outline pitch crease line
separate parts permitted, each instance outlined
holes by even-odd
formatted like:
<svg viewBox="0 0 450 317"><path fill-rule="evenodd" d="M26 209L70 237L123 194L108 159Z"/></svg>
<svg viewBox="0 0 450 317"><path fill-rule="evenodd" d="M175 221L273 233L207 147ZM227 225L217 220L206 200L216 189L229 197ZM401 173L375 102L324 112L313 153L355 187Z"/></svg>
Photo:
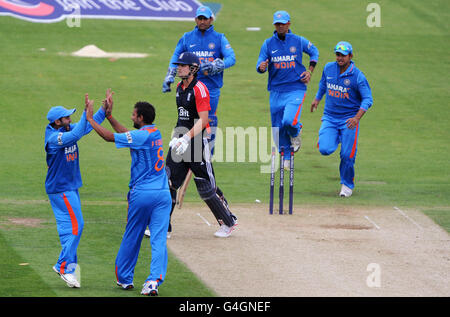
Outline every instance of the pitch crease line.
<svg viewBox="0 0 450 317"><path fill-rule="evenodd" d="M397 211L403 216L407 219L412 223L418 227L419 229L423 230L423 227L417 223L417 222L412 219L407 215L400 209L399 208L394 206L393 208Z"/></svg>
<svg viewBox="0 0 450 317"><path fill-rule="evenodd" d="M377 228L376 229L380 230L381 228L373 221L366 215L367 216L364 216L366 219L367 220L373 225Z"/></svg>
<svg viewBox="0 0 450 317"><path fill-rule="evenodd" d="M197 217L198 216L209 226L211 226L211 224L199 213L197 213Z"/></svg>

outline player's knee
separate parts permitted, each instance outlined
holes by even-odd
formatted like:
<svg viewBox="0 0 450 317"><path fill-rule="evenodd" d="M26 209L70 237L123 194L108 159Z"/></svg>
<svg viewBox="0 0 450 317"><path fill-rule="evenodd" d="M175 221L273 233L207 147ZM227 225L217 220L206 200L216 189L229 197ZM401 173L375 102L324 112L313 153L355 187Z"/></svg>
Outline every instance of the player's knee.
<svg viewBox="0 0 450 317"><path fill-rule="evenodd" d="M322 146L319 143L319 151L322 155L326 156L331 155L334 151L334 149L328 147Z"/></svg>

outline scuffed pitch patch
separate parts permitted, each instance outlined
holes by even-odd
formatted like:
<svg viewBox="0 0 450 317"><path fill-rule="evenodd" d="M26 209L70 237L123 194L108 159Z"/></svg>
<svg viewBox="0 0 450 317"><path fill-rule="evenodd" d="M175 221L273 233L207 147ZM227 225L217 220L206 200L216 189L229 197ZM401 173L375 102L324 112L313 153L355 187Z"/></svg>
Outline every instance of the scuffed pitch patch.
<svg viewBox="0 0 450 317"><path fill-rule="evenodd" d="M238 218L239 226L229 238L223 239L213 237L218 225L208 208L202 204L185 204L182 209L175 209L172 218L173 231L168 243L169 249L201 279L220 296L285 296L289 297L324 296L450 296L450 276L447 271L450 264L450 235L418 210L405 210L409 217L421 225L420 229L392 208L296 206L293 215L268 215L268 205L261 204L231 205L232 211ZM379 284L370 282L374 273L379 274ZM207 225L197 214L206 219L212 226ZM376 272L372 271L374 267L379 268Z"/></svg>

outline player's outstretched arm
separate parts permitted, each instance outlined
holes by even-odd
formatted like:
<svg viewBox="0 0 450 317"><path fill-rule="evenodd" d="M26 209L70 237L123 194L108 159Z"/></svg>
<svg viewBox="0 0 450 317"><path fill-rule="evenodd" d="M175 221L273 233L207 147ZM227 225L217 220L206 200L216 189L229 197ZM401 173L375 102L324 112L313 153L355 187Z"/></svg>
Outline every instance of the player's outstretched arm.
<svg viewBox="0 0 450 317"><path fill-rule="evenodd" d="M94 101L93 100L89 100L88 94L86 94L86 117L87 121L91 124L92 127L105 141L110 142L114 142L114 134L110 131L103 127L99 124L93 119L93 105Z"/></svg>

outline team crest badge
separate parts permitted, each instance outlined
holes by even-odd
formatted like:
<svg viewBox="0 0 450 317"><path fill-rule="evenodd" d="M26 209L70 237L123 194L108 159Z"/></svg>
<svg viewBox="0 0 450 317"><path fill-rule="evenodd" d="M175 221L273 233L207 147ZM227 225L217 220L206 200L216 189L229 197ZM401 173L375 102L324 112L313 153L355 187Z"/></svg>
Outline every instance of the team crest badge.
<svg viewBox="0 0 450 317"><path fill-rule="evenodd" d="M349 79L345 79L344 82L345 85L348 86L349 86L351 82L350 81Z"/></svg>
<svg viewBox="0 0 450 317"><path fill-rule="evenodd" d="M215 44L211 42L211 43L208 44L209 49L211 49L211 50L215 48Z"/></svg>
<svg viewBox="0 0 450 317"><path fill-rule="evenodd" d="M289 50L290 50L291 53L295 53L297 49L296 48L295 46L291 46Z"/></svg>

